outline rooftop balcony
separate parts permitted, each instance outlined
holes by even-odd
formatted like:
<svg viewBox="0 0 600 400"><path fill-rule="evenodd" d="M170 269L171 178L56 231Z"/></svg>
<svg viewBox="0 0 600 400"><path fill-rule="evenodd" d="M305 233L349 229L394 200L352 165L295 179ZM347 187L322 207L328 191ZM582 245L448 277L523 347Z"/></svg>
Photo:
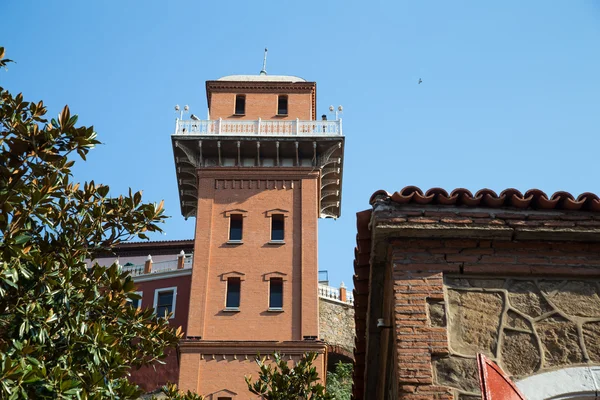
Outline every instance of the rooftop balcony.
<svg viewBox="0 0 600 400"><path fill-rule="evenodd" d="M173 260L168 260L154 263L150 254L144 264L134 264L130 262L126 263L121 267L124 272L129 272L136 282L138 277L155 275L170 272L187 270L191 270L192 266L192 254L186 254L182 251L178 256L173 258Z"/></svg>
<svg viewBox="0 0 600 400"><path fill-rule="evenodd" d="M278 120L225 120L221 119L215 120L181 120L177 119L175 135L195 135L199 136L212 135L235 136L302 136L315 137L342 136L342 120L328 121Z"/></svg>
<svg viewBox="0 0 600 400"><path fill-rule="evenodd" d="M333 301L347 304L352 305L354 304L354 297L352 291L347 291L343 283L339 288L333 287L328 285L324 285L320 283L318 286L318 293L319 297Z"/></svg>
<svg viewBox="0 0 600 400"><path fill-rule="evenodd" d="M261 119L255 120L227 119L209 120L185 120L177 119L175 133L171 135L176 168L182 215L186 218L195 216L198 202L197 170L201 168L263 168L309 168L313 171L319 170L321 174L321 189L319 201L320 218L338 218L341 213L341 191L343 168L344 140L341 119L330 121Z"/></svg>

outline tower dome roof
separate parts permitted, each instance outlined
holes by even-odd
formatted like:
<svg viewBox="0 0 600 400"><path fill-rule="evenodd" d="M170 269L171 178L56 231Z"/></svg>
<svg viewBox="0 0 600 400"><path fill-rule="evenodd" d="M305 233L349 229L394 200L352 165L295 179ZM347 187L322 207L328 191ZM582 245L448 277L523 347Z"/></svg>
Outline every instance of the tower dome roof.
<svg viewBox="0 0 600 400"><path fill-rule="evenodd" d="M290 83L299 82L306 82L306 80L302 78L296 76L278 75L268 75L262 74L260 75L230 75L219 78L218 81L229 81L252 82L292 82Z"/></svg>

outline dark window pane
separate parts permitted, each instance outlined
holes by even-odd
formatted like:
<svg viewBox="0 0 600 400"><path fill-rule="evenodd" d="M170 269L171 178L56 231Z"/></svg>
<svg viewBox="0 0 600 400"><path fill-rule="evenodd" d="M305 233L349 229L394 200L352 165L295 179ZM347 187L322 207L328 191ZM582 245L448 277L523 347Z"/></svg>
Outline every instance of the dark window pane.
<svg viewBox="0 0 600 400"><path fill-rule="evenodd" d="M157 301L156 314L161 317L165 316L167 314L172 312L174 292L172 291L166 291L162 292L159 292Z"/></svg>
<svg viewBox="0 0 600 400"><path fill-rule="evenodd" d="M236 95L235 106L235 114L240 115L246 114L245 113L245 96L241 95Z"/></svg>
<svg viewBox="0 0 600 400"><path fill-rule="evenodd" d="M288 113L288 97L283 95L278 97L278 110L277 114L282 115L287 115Z"/></svg>
<svg viewBox="0 0 600 400"><path fill-rule="evenodd" d="M270 297L269 308L282 308L283 304L283 282L282 278L271 278L270 283Z"/></svg>
<svg viewBox="0 0 600 400"><path fill-rule="evenodd" d="M242 240L242 233L243 219L241 214L232 214L230 217L230 225L229 240L236 241Z"/></svg>
<svg viewBox="0 0 600 400"><path fill-rule="evenodd" d="M284 240L284 218L283 214L275 214L273 215L272 216L272 225L271 240L276 241L280 241Z"/></svg>
<svg viewBox="0 0 600 400"><path fill-rule="evenodd" d="M238 308L240 304L240 289L241 283L240 278L228 278L227 283L227 289L226 308Z"/></svg>
<svg viewBox="0 0 600 400"><path fill-rule="evenodd" d="M130 306L137 309L138 308L140 307L141 303L141 299L131 299L129 302Z"/></svg>

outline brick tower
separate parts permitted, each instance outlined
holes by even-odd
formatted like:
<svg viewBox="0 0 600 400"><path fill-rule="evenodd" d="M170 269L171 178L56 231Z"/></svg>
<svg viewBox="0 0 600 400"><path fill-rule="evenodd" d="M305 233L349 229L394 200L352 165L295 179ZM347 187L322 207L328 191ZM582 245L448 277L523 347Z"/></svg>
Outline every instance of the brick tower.
<svg viewBox="0 0 600 400"><path fill-rule="evenodd" d="M344 140L341 120L329 121L316 118L316 83L292 76L271 76L262 71L260 75L237 75L206 82L209 120L179 120L172 138L182 213L185 217L196 216L193 268L187 331L180 347L180 389L195 391L207 396L207 400L244 399L249 395L244 379L247 374L258 375L254 359L257 354L267 355L277 350L294 362L306 351L319 351L318 372L323 378L325 371L325 344L319 340L318 303L317 218L337 218L340 214L342 167Z"/></svg>

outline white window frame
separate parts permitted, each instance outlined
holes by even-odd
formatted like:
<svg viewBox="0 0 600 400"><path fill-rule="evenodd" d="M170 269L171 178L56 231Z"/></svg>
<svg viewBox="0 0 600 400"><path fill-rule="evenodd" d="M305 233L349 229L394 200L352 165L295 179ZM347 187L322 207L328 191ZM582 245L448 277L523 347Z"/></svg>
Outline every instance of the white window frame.
<svg viewBox="0 0 600 400"><path fill-rule="evenodd" d="M139 295L140 296L139 303L137 309L140 309L142 305L143 295L143 291L135 291L134 293ZM127 299L128 304L129 303L132 303L132 301L131 299Z"/></svg>
<svg viewBox="0 0 600 400"><path fill-rule="evenodd" d="M177 286L173 287L168 287L155 289L153 306L154 310L155 315L156 314L158 299L159 294L163 292L173 291L172 316L171 314L170 320L171 319L175 318L176 308L177 290Z"/></svg>

